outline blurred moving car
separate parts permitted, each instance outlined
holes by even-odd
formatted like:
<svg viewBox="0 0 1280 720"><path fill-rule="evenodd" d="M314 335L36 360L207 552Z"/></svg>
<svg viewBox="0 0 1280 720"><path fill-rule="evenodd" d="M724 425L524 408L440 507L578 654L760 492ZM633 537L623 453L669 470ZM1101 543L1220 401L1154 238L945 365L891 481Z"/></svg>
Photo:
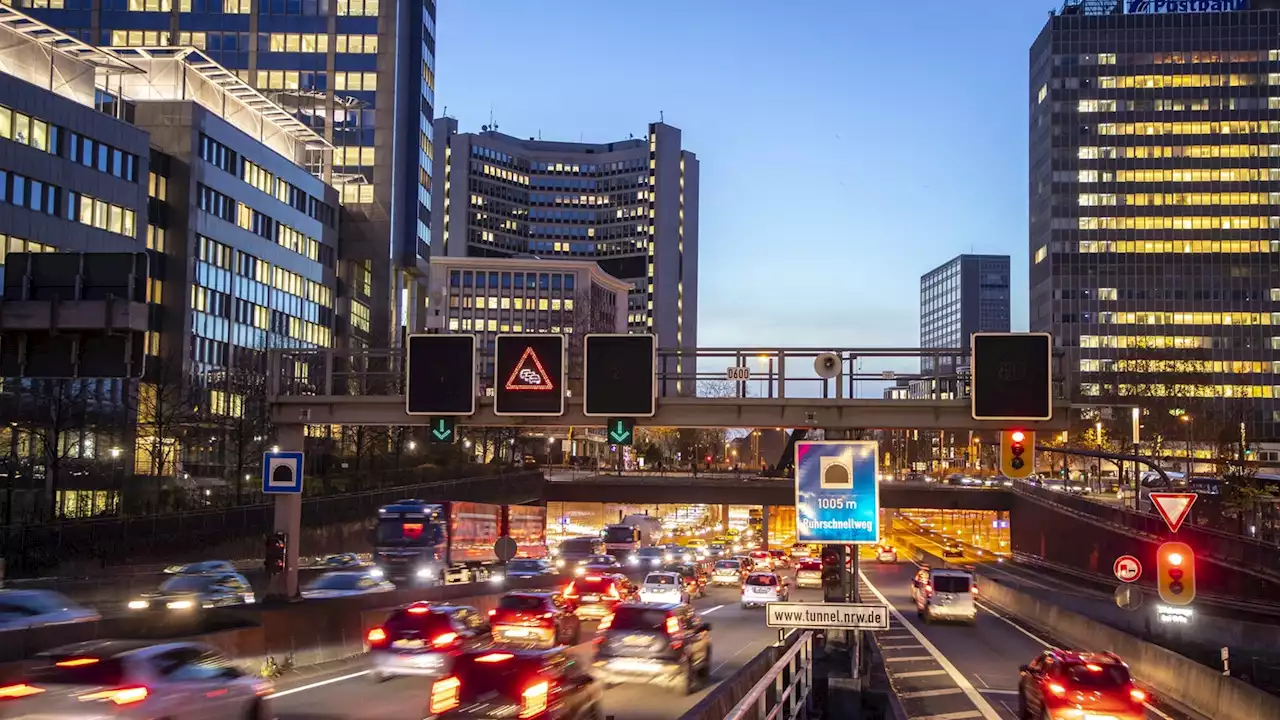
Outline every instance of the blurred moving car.
<svg viewBox="0 0 1280 720"><path fill-rule="evenodd" d="M690 596L686 589L686 585L681 575L673 572L651 572L645 578L639 589L638 596L641 603L663 603L686 604L690 602Z"/></svg>
<svg viewBox="0 0 1280 720"><path fill-rule="evenodd" d="M549 647L560 644L572 645L578 643L581 621L573 612L568 602L558 594L541 592L511 592L501 597L496 608L489 611L489 622L493 639L498 642L531 643Z"/></svg>
<svg viewBox="0 0 1280 720"><path fill-rule="evenodd" d="M942 558L963 558L964 554L963 548L959 543L952 541L948 541L943 544L942 551Z"/></svg>
<svg viewBox="0 0 1280 720"><path fill-rule="evenodd" d="M622 572L623 566L617 559L610 555L596 555L588 558L575 570L576 574L610 572Z"/></svg>
<svg viewBox="0 0 1280 720"><path fill-rule="evenodd" d="M222 574L180 575L169 579L160 585L157 591L146 593L127 603L128 609L134 611L175 611L184 612L196 610L250 604L256 602L252 587L244 576L237 573L220 573Z"/></svg>
<svg viewBox="0 0 1280 720"><path fill-rule="evenodd" d="M885 544L877 545L876 552L876 559L878 563L898 563L898 555L895 548L891 545Z"/></svg>
<svg viewBox="0 0 1280 720"><path fill-rule="evenodd" d="M796 586L800 588L819 588L822 586L821 579L821 564L820 560L812 559L804 559L799 561L795 575Z"/></svg>
<svg viewBox="0 0 1280 720"><path fill-rule="evenodd" d="M157 643L139 640L95 640L57 648L36 655L20 682L0 686L0 711L4 717L68 720L96 720L100 718L179 718L197 720L218 720L224 718L263 720L274 717L268 706L271 684L238 670L217 649L203 644L183 641Z"/></svg>
<svg viewBox="0 0 1280 720"><path fill-rule="evenodd" d="M320 562L321 566L333 568L353 568L362 566L364 564L356 553L339 553L325 556Z"/></svg>
<svg viewBox="0 0 1280 720"><path fill-rule="evenodd" d="M592 671L595 677L607 685L626 683L658 684L670 687L680 694L688 694L709 680L711 671L711 627L687 605L665 604L621 604L601 622L597 634L596 651Z"/></svg>
<svg viewBox="0 0 1280 720"><path fill-rule="evenodd" d="M605 548L603 541L597 537L578 537L563 541L553 550L556 557L555 563L558 568L572 569L580 565L593 556L604 554Z"/></svg>
<svg viewBox="0 0 1280 720"><path fill-rule="evenodd" d="M631 557L635 564L643 568L652 568L657 567L668 561L667 558L668 553L665 548L658 546L641 548L634 554Z"/></svg>
<svg viewBox="0 0 1280 720"><path fill-rule="evenodd" d="M1147 693L1135 685L1126 664L1112 652L1095 653L1054 649L1046 651L1020 669L1019 694L1019 717L1056 718L1112 718L1116 720L1140 720L1146 717Z"/></svg>
<svg viewBox="0 0 1280 720"><path fill-rule="evenodd" d="M975 600L978 591L971 571L954 568L921 569L913 583L912 593L919 616L927 623L937 620L960 620L972 625L976 624L977 606Z"/></svg>
<svg viewBox="0 0 1280 720"><path fill-rule="evenodd" d="M741 607L745 608L762 606L769 602L785 602L789 600L790 594L790 584L775 573L769 572L753 572L747 578L743 585L741 595Z"/></svg>
<svg viewBox="0 0 1280 720"><path fill-rule="evenodd" d="M724 559L716 561L709 580L710 584L718 586L725 585L739 586L745 577L745 569L741 561L737 559Z"/></svg>
<svg viewBox="0 0 1280 720"><path fill-rule="evenodd" d="M396 588L391 582L375 577L366 571L337 571L326 573L315 579L302 590L302 596L307 599L319 599L354 596L392 591Z"/></svg>
<svg viewBox="0 0 1280 720"><path fill-rule="evenodd" d="M490 645L491 633L487 618L473 607L460 605L434 604L419 602L394 610L382 626L371 629L366 636L372 667L369 675L376 683L398 676L440 676L446 673L454 656L469 649Z"/></svg>
<svg viewBox="0 0 1280 720"><path fill-rule="evenodd" d="M575 613L580 619L600 619L611 613L617 604L634 600L636 596L636 588L625 576L605 574L603 575L589 575L575 579L564 589L563 598L569 602Z"/></svg>
<svg viewBox="0 0 1280 720"><path fill-rule="evenodd" d="M790 555L781 550L770 550L769 553L772 559L772 565L774 569L778 569L789 568L792 563Z"/></svg>
<svg viewBox="0 0 1280 720"><path fill-rule="evenodd" d="M761 550L756 550L747 554L754 564L754 566L762 570L769 570L774 569L774 559L769 551Z"/></svg>
<svg viewBox="0 0 1280 720"><path fill-rule="evenodd" d="M194 574L227 573L235 573L236 569L233 563L223 560L209 560L180 565L169 566L164 570L165 574L189 575Z"/></svg>
<svg viewBox="0 0 1280 720"><path fill-rule="evenodd" d="M540 720L603 720L602 690L598 682L562 648L545 649L494 646L462 652L455 658L450 673L431 685L426 720L491 720L495 718L536 718Z"/></svg>
<svg viewBox="0 0 1280 720"><path fill-rule="evenodd" d="M694 599L705 597L709 575L709 568L704 568L694 563L670 563L660 568L664 572L678 573L682 580L687 594Z"/></svg>
<svg viewBox="0 0 1280 720"><path fill-rule="evenodd" d="M546 560L538 559L520 558L509 561L505 567L505 575L509 578L533 578L557 574L555 568Z"/></svg>
<svg viewBox="0 0 1280 720"><path fill-rule="evenodd" d="M90 622L102 619L98 612L82 606L59 593L46 590L23 590L0 590L0 631L22 629L55 624L83 622Z"/></svg>

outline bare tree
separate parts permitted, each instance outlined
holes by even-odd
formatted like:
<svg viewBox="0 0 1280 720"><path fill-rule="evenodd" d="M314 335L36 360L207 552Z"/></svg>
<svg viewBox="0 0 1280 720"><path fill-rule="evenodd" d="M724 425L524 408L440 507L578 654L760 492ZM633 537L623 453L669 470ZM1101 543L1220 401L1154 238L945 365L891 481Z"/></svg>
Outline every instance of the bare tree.
<svg viewBox="0 0 1280 720"><path fill-rule="evenodd" d="M163 478L176 476L184 443L193 438L193 431L202 425L207 426L208 405L205 401L203 384L191 373L187 372L180 356L172 356L150 364L147 375L139 382L136 400L137 434L135 471L154 477L156 481L156 504L162 503Z"/></svg>
<svg viewBox="0 0 1280 720"><path fill-rule="evenodd" d="M267 450L273 434L265 374L254 367L232 369L227 371L223 386L225 394L225 406L211 408L214 417L221 429L224 445L226 473L230 475L236 504L243 503L246 478L252 477L259 469L263 452Z"/></svg>
<svg viewBox="0 0 1280 720"><path fill-rule="evenodd" d="M11 429L28 436L32 463L44 466L44 488L40 515L51 520L57 515L57 495L61 488L62 473L67 460L80 456L85 446L85 433L92 433L100 404L94 402L99 381L79 379L29 379L19 381L20 388L5 398L5 416L11 419Z"/></svg>

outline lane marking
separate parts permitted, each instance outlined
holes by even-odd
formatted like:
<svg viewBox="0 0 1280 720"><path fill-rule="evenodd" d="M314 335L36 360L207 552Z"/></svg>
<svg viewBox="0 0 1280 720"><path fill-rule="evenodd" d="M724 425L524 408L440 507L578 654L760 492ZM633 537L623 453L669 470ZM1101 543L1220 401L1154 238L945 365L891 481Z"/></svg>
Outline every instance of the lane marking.
<svg viewBox="0 0 1280 720"><path fill-rule="evenodd" d="M1001 716L991 704L979 694L972 684L920 631L910 624L906 618L869 580L860 570L859 574L863 583L902 625L906 629L912 634L928 653L934 657L952 679L964 692L969 699L978 709L976 714L962 717L981 717L985 720L1001 720Z"/></svg>
<svg viewBox="0 0 1280 720"><path fill-rule="evenodd" d="M698 611L704 615L709 614L718 610L726 606L722 604L723 605L718 605L704 610Z"/></svg>
<svg viewBox="0 0 1280 720"><path fill-rule="evenodd" d="M974 710L964 711L924 716L913 718L913 720L966 720L972 718L984 717L982 712Z"/></svg>
<svg viewBox="0 0 1280 720"><path fill-rule="evenodd" d="M886 662L901 662L912 661L933 660L934 658L929 655L921 655L917 656L911 656L889 657L882 658Z"/></svg>
<svg viewBox="0 0 1280 720"><path fill-rule="evenodd" d="M339 682L367 675L370 673L369 669L324 680L285 690L271 693L265 697L271 698L277 698L314 689Z"/></svg>
<svg viewBox="0 0 1280 720"><path fill-rule="evenodd" d="M1020 691L1016 690L999 689L992 688L980 689L980 692L984 694L1005 695L1018 695Z"/></svg>
<svg viewBox="0 0 1280 720"><path fill-rule="evenodd" d="M935 670L913 671L908 672L896 673L892 675L892 679L908 678L925 677L930 676L945 675L949 673L944 669L937 669Z"/></svg>
<svg viewBox="0 0 1280 720"><path fill-rule="evenodd" d="M904 699L923 698L955 694L963 692L960 688L944 688L940 689L901 693L898 694L899 699L906 700Z"/></svg>
<svg viewBox="0 0 1280 720"><path fill-rule="evenodd" d="M905 645L881 645L879 649L883 650L913 649L920 648L920 644L907 644Z"/></svg>

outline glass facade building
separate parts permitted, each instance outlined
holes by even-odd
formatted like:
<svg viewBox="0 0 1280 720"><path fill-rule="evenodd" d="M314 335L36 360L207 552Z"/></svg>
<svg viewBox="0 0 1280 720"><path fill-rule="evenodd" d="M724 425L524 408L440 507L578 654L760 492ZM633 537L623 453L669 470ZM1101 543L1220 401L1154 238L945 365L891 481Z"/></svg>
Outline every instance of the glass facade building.
<svg viewBox="0 0 1280 720"><path fill-rule="evenodd" d="M920 282L920 348L968 348L970 334L977 332L1008 332L1010 328L1010 256L988 255L960 255L922 276ZM968 364L967 357L938 357L937 373L951 374L959 366ZM929 374L935 370L933 358L923 357L922 371Z"/></svg>
<svg viewBox="0 0 1280 720"><path fill-rule="evenodd" d="M194 46L284 108L335 147L329 167L318 152L311 158L309 170L338 188L343 212L343 277L351 288L368 289L367 295L351 294L353 322L340 328L355 346L384 345L395 340L391 331L398 307L415 307L405 299L418 296L429 259L434 92L435 0L410 0L402 4L377 0L2 0L92 45L146 47L177 45Z"/></svg>
<svg viewBox="0 0 1280 720"><path fill-rule="evenodd" d="M1030 215L1029 238L1031 330L1053 332L1075 400L1106 405L1140 405L1158 432L1166 416L1214 417L1233 429L1240 423L1250 439L1275 438L1280 427L1280 272L1280 43L1280 4L1257 0L1241 11L1169 12L1153 3L1108 3L1085 0L1052 15L1030 51Z"/></svg>

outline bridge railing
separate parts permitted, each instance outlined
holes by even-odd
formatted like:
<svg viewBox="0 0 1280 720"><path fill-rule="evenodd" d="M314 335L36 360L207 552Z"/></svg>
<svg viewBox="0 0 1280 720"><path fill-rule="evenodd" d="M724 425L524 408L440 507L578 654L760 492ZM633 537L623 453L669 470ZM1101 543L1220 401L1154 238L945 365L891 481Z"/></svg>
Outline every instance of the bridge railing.
<svg viewBox="0 0 1280 720"><path fill-rule="evenodd" d="M807 718L812 708L813 696L813 631L804 631L778 660L725 717L725 720L763 720Z"/></svg>

